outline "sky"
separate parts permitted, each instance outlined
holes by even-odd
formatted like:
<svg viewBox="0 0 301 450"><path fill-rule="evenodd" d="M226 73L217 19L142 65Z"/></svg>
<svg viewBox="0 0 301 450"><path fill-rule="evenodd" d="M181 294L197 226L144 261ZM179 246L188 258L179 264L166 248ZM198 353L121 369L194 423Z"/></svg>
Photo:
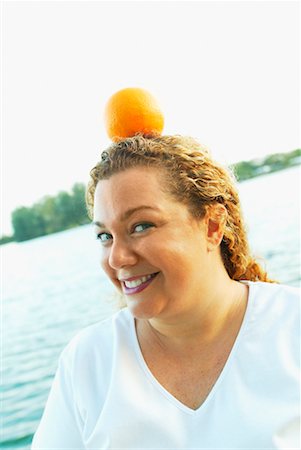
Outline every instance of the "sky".
<svg viewBox="0 0 301 450"><path fill-rule="evenodd" d="M12 210L19 206L29 206L47 195L55 195L62 190L70 190L75 182L87 183L90 170L99 158L100 152L110 144L104 125L103 114L106 102L113 93L125 87L143 87L157 98L165 117L164 134L191 135L210 148L214 158L225 164L262 157L271 153L292 151L300 146L300 131L299 2L295 1L120 1L40 1L1 1L2 45L1 49L2 133L2 206L1 235L12 233L10 218Z"/></svg>

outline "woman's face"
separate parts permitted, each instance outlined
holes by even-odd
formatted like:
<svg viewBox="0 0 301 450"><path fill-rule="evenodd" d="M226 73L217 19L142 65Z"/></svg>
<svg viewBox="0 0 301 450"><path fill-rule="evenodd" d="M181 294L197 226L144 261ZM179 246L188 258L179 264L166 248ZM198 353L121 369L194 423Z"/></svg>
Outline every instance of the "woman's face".
<svg viewBox="0 0 301 450"><path fill-rule="evenodd" d="M101 261L103 269L111 280L124 294L129 308L135 317L140 318L169 317L180 314L196 305L209 278L210 253L206 236L206 221L193 218L184 204L178 202L162 189L164 185L164 172L154 168L133 168L114 175L108 179L98 182L95 193L94 206L94 215L95 229L101 249Z"/></svg>

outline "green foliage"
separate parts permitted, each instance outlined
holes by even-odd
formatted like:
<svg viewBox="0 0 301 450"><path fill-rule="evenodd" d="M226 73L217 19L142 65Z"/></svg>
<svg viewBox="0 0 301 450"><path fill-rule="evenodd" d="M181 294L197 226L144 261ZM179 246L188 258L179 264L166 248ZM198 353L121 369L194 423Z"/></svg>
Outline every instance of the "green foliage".
<svg viewBox="0 0 301 450"><path fill-rule="evenodd" d="M14 239L18 242L60 231L88 223L89 221L86 210L85 201L85 189L84 185L78 183L73 186L71 193L60 191L56 197L47 196L35 204L31 207L20 207L13 211L12 216L12 223L14 231Z"/></svg>
<svg viewBox="0 0 301 450"><path fill-rule="evenodd" d="M259 160L243 161L238 163L233 166L233 169L239 181L241 181L261 175L273 172L287 168L295 165L300 164L301 153L301 149L297 149L293 151L288 153L274 154L266 156L264 159Z"/></svg>
<svg viewBox="0 0 301 450"><path fill-rule="evenodd" d="M3 245L14 241L14 237L12 236L7 236L5 235L1 237L0 240L0 245Z"/></svg>
<svg viewBox="0 0 301 450"><path fill-rule="evenodd" d="M234 170L236 175L239 180L244 180L253 177L256 169L256 165L251 161L243 161L236 164L235 163Z"/></svg>
<svg viewBox="0 0 301 450"><path fill-rule="evenodd" d="M20 207L13 211L12 216L12 223L14 231L14 237L16 241L22 241L34 238L45 234L45 223L44 219L39 210L38 211L35 204L32 208L28 207Z"/></svg>

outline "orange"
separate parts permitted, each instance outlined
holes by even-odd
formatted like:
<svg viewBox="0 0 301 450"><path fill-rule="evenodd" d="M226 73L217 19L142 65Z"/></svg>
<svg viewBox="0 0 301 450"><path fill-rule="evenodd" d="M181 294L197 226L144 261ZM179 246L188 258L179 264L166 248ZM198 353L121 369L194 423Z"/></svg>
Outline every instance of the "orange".
<svg viewBox="0 0 301 450"><path fill-rule="evenodd" d="M156 99L146 90L139 88L126 88L117 92L110 97L105 109L105 124L108 135L115 142L133 136L139 133L150 136L161 134L164 126L164 118Z"/></svg>

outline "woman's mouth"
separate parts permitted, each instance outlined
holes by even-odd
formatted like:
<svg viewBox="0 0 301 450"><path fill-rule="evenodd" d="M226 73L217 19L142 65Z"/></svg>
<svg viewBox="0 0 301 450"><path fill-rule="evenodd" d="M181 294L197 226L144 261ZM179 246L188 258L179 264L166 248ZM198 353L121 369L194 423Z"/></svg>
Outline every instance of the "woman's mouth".
<svg viewBox="0 0 301 450"><path fill-rule="evenodd" d="M159 272L148 275L142 276L142 277L129 280L123 280L122 282L123 290L126 295L130 295L135 294L142 291L143 290L150 284Z"/></svg>

